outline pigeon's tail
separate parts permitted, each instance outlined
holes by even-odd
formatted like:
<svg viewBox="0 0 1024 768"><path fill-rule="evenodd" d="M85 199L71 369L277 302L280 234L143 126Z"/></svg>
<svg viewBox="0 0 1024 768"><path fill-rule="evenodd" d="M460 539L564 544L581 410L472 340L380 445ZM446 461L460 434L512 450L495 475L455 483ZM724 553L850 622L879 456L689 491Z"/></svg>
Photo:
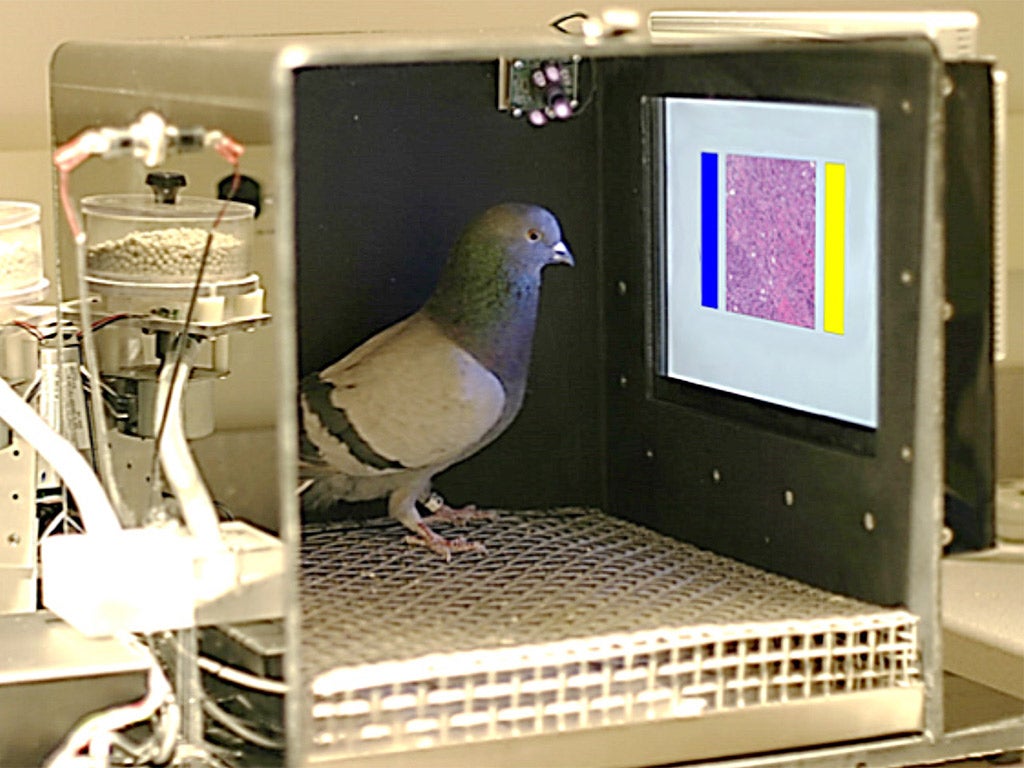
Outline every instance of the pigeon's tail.
<svg viewBox="0 0 1024 768"><path fill-rule="evenodd" d="M337 488L335 478L337 471L328 465L308 437L305 430L300 427L299 442L299 484L297 492L300 497L303 513L323 514L336 506L338 502L344 500L343 489Z"/></svg>

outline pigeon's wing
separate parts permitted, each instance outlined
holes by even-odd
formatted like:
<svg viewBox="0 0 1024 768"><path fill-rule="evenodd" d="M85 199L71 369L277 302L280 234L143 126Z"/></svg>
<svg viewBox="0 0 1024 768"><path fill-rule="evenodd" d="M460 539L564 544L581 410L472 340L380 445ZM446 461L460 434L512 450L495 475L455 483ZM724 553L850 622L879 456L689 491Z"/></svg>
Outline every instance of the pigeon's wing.
<svg viewBox="0 0 1024 768"><path fill-rule="evenodd" d="M373 337L343 359L302 382L303 419L307 437L327 462L340 471L352 475L384 474L414 469L442 468L469 454L500 419L505 403L505 392L497 377L442 332L428 317L417 314Z"/></svg>

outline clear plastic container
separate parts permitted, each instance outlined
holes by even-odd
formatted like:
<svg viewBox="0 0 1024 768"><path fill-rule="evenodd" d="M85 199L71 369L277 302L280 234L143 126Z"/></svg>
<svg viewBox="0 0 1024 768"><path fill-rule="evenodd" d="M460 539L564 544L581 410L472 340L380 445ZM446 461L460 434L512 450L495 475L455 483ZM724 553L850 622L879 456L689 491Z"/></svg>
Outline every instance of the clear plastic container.
<svg viewBox="0 0 1024 768"><path fill-rule="evenodd" d="M40 226L40 206L34 203L14 201L0 201L0 300L10 294L19 294L26 289L36 286L43 281L42 248Z"/></svg>
<svg viewBox="0 0 1024 768"><path fill-rule="evenodd" d="M190 285L194 283L212 226L225 204L222 200L182 196L174 203L159 202L147 194L112 194L85 197L81 203L88 240L86 276L116 283L148 283L168 285ZM203 275L203 284L240 282L250 275L250 248L253 232L254 208L246 203L229 202L214 233Z"/></svg>

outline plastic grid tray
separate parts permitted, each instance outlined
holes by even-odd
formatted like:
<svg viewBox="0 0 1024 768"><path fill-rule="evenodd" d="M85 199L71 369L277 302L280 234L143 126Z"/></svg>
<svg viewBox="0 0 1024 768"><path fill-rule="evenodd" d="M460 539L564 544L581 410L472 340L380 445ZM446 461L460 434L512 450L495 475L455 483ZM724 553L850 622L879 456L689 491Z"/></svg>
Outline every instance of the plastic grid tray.
<svg viewBox="0 0 1024 768"><path fill-rule="evenodd" d="M313 754L361 755L689 716L919 682L917 618L905 611L886 609L827 592L700 549L593 510L565 509L541 512L500 512L495 521L473 524L464 534L487 543L488 553L457 555L450 564L402 542L402 528L387 520L333 523L305 527L302 548L302 664L311 697Z"/></svg>

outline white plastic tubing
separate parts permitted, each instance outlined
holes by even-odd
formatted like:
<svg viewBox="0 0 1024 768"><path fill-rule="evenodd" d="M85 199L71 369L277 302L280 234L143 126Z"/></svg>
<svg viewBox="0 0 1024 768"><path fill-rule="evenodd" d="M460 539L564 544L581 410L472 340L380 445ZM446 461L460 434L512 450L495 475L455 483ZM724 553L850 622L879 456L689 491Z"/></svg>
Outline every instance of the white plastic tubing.
<svg viewBox="0 0 1024 768"><path fill-rule="evenodd" d="M171 696L172 690L158 663L154 659L149 669L148 692L144 698L134 703L104 711L87 717L68 736L61 747L47 759L44 768L73 768L83 765L78 754L88 748L90 759L86 765L108 765L108 755L115 732L130 725L149 719Z"/></svg>
<svg viewBox="0 0 1024 768"><path fill-rule="evenodd" d="M191 533L199 543L212 551L223 550L215 507L194 461L185 435L183 405L185 386L190 376L194 344L186 338L178 341L186 345L180 363L166 361L160 370L156 395L156 421L166 423L159 445L159 455L166 479L180 502L182 514Z"/></svg>
<svg viewBox="0 0 1024 768"><path fill-rule="evenodd" d="M121 530L121 525L107 494L90 466L74 446L54 429L4 380L0 377L0 418L33 447L59 474L74 497L85 528L91 534L111 534Z"/></svg>

